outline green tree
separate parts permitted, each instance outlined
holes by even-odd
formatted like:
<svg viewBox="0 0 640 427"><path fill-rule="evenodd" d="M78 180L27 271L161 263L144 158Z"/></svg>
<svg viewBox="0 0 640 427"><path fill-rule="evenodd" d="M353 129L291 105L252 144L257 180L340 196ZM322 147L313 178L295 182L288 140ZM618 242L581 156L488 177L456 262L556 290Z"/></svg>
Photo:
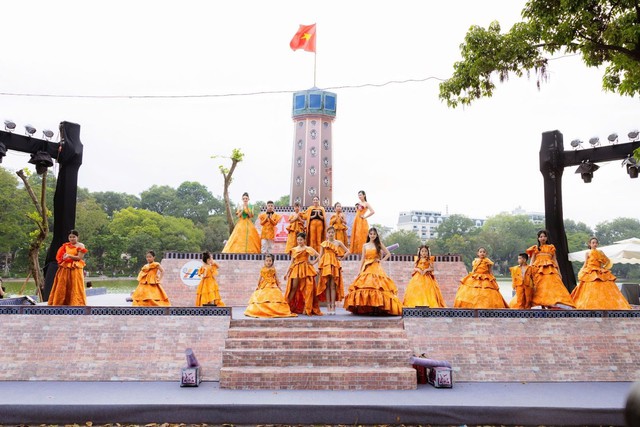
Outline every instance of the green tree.
<svg viewBox="0 0 640 427"><path fill-rule="evenodd" d="M611 221L606 221L596 225L596 236L598 238L601 245L607 245L615 243L617 241L635 237L640 239L640 220L633 218L617 218Z"/></svg>
<svg viewBox="0 0 640 427"><path fill-rule="evenodd" d="M212 158L216 158L223 157L231 159L232 164L230 168L227 168L223 165L219 165L219 170L224 179L223 192L223 197L225 205L225 212L230 234L233 232L234 222L229 193L229 189L232 182L232 176L237 166L243 159L245 155L237 148L232 150L232 153L230 157L220 156L212 156Z"/></svg>
<svg viewBox="0 0 640 427"><path fill-rule="evenodd" d="M0 256L2 256L0 262L3 266L4 276L8 276L10 268L18 250L28 247L28 237L30 230L30 224L27 220L26 214L31 208L30 204L24 191L18 188L18 178L12 173L3 168L0 168L0 207Z"/></svg>
<svg viewBox="0 0 640 427"><path fill-rule="evenodd" d="M224 246L224 241L228 239L229 235L229 232L225 217L222 215L215 215L208 218L206 227L204 227L204 239L202 247L203 250L208 250L214 252L218 252L222 250Z"/></svg>
<svg viewBox="0 0 640 427"><path fill-rule="evenodd" d="M197 182L187 182L182 183L176 190L175 197L166 210L165 213L172 216L191 219L194 223L203 225L206 224L209 215L216 214L222 214L224 211L224 202L216 197L203 185Z"/></svg>
<svg viewBox="0 0 640 427"><path fill-rule="evenodd" d="M464 215L454 214L445 219L437 228L438 238L445 240L455 235L466 236L474 233L477 231L473 220Z"/></svg>
<svg viewBox="0 0 640 427"><path fill-rule="evenodd" d="M491 23L487 29L473 25L468 32L461 47L462 61L455 62L453 77L440 84L440 98L450 106L466 105L479 98L492 96L495 86L493 78L497 77L500 82L507 81L510 75L536 74L538 87L547 79L549 56L557 52L579 53L587 67L597 67L606 65L603 78L603 89L634 97L640 93L640 7L637 1L621 0L528 0L522 12L523 21L516 24L506 33L502 33L498 22Z"/></svg>
<svg viewBox="0 0 640 427"><path fill-rule="evenodd" d="M142 208L162 215L167 213L171 206L175 205L176 201L177 193L175 189L169 186L160 186L154 185L147 190L141 193L140 202L140 207Z"/></svg>
<svg viewBox="0 0 640 427"><path fill-rule="evenodd" d="M407 230L400 230L398 231L392 232L385 237L383 241L386 246L389 246L393 244L399 244L399 247L392 252L395 254L417 254L417 249L422 243L421 239L414 232Z"/></svg>
<svg viewBox="0 0 640 427"><path fill-rule="evenodd" d="M487 219L478 234L477 240L481 245L485 245L489 251L489 257L495 262L494 273L504 273L509 266L516 264L518 254L524 252L526 248L535 242L537 227L529 219L526 215L513 215L504 213L493 216Z"/></svg>
<svg viewBox="0 0 640 427"><path fill-rule="evenodd" d="M290 201L290 195L283 195L278 199L274 201L274 205L277 206L291 206Z"/></svg>
<svg viewBox="0 0 640 427"><path fill-rule="evenodd" d="M568 219L564 219L565 232L568 243L569 252L574 252L587 249L587 243L590 237L594 235L592 229L585 224L581 222L576 223L575 221Z"/></svg>
<svg viewBox="0 0 640 427"><path fill-rule="evenodd" d="M102 207L92 196L84 200L77 203L76 212L76 227L81 235L81 240L89 250L85 259L87 263L86 271L103 271L105 267L103 257L108 248L105 244L106 241L105 236L109 234L109 217Z"/></svg>
<svg viewBox="0 0 640 427"><path fill-rule="evenodd" d="M109 191L104 192L96 192L91 194L109 217L112 217L114 212L121 210L128 207L140 207L140 198L134 195Z"/></svg>

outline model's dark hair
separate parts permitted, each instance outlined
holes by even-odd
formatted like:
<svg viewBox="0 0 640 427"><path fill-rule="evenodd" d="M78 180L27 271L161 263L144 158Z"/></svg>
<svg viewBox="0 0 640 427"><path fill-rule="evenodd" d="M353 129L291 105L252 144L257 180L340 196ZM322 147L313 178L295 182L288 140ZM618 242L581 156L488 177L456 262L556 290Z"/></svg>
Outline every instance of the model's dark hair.
<svg viewBox="0 0 640 427"><path fill-rule="evenodd" d="M418 265L420 258L420 253L423 248L427 249L427 259L430 259L431 255L429 246L424 244L422 245L420 245L417 251L416 267Z"/></svg>
<svg viewBox="0 0 640 427"><path fill-rule="evenodd" d="M364 197L364 201L367 201L366 192L364 190L360 190L358 193L360 194L361 192Z"/></svg>
<svg viewBox="0 0 640 427"><path fill-rule="evenodd" d="M376 234L376 238L374 242L378 256L380 256L380 254L382 250L382 245L380 239L379 233L375 227L371 227L368 231L367 236L367 238L366 242L368 243L370 242L370 238L369 233L374 230Z"/></svg>
<svg viewBox="0 0 640 427"><path fill-rule="evenodd" d="M518 255L524 258L526 262L527 260L528 262L529 257L527 253L519 253Z"/></svg>
<svg viewBox="0 0 640 427"><path fill-rule="evenodd" d="M295 206L300 207L300 202L294 202L293 206L295 207L297 207Z"/></svg>
<svg viewBox="0 0 640 427"><path fill-rule="evenodd" d="M341 205L341 203L340 202L336 202L334 205L334 209L337 205Z"/></svg>
<svg viewBox="0 0 640 427"><path fill-rule="evenodd" d="M268 203L266 204L274 204L274 202L270 200L266 202Z"/></svg>
<svg viewBox="0 0 640 427"><path fill-rule="evenodd" d="M73 229L69 231L70 236L71 235L75 235L73 236L79 237L79 234L77 230Z"/></svg>
<svg viewBox="0 0 640 427"><path fill-rule="evenodd" d="M156 256L155 252L152 250L148 250L147 253L148 254L152 255L154 257Z"/></svg>
<svg viewBox="0 0 640 427"><path fill-rule="evenodd" d="M301 232L296 235L297 238L302 238L306 240L306 234L307 233Z"/></svg>
<svg viewBox="0 0 640 427"><path fill-rule="evenodd" d="M203 252L202 255L202 259L203 263L207 263L208 259L212 258L212 256L210 252Z"/></svg>
<svg viewBox="0 0 640 427"><path fill-rule="evenodd" d="M269 258L273 259L271 260L274 261L275 261L274 255L270 253L267 253L264 258L265 260Z"/></svg>
<svg viewBox="0 0 640 427"><path fill-rule="evenodd" d="M537 232L537 242L538 250L542 249L541 248L539 238L541 234L545 234L545 235L547 238L547 244L551 244L549 242L549 234L547 230L543 229Z"/></svg>
<svg viewBox="0 0 640 427"><path fill-rule="evenodd" d="M242 195L242 197L246 196L249 197L249 196L248 192L244 192Z"/></svg>
<svg viewBox="0 0 640 427"><path fill-rule="evenodd" d="M331 226L330 226L324 231L327 232L330 230L331 230L335 231L335 227Z"/></svg>

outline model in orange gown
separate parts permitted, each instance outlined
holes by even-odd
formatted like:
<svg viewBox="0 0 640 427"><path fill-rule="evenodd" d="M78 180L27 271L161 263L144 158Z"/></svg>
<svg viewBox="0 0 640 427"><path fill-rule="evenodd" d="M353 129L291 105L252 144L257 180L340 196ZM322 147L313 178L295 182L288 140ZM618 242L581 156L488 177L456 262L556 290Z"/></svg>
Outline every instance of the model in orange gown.
<svg viewBox="0 0 640 427"><path fill-rule="evenodd" d="M297 314L291 312L289 305L283 295L280 286L275 269L273 265L274 259L272 254L265 255L264 267L260 270L260 277L257 288L250 297L249 302L244 314L246 316L261 318L295 317Z"/></svg>
<svg viewBox="0 0 640 427"><path fill-rule="evenodd" d="M322 315L319 305L316 290L316 280L317 273L313 266L318 260L318 253L311 247L305 245L306 237L305 233L299 233L297 237L298 245L291 250L291 263L285 277L287 284L285 296L292 312L297 313L303 313L307 315ZM316 256L315 260L310 261L309 256Z"/></svg>
<svg viewBox="0 0 640 427"><path fill-rule="evenodd" d="M563 282L559 271L555 246L551 244L547 244L548 238L548 234L545 229L538 232L538 239L539 245L530 246L526 251L530 258L530 264L533 268L534 291L532 301L532 306L552 307L570 309L575 308L575 304Z"/></svg>
<svg viewBox="0 0 640 427"><path fill-rule="evenodd" d="M308 207L305 213L305 217L307 220L307 228L306 232L307 238L307 245L312 247L317 252L319 252L321 243L325 240L325 227L326 213L324 207L320 206L319 199L316 195L313 199L313 205Z"/></svg>
<svg viewBox="0 0 640 427"><path fill-rule="evenodd" d="M345 298L344 308L355 314L377 314L402 315L402 304L397 296L398 291L395 284L382 268L381 263L390 257L390 253L382 243L375 228L370 228L368 235L368 241L363 245L360 272L351 285Z"/></svg>
<svg viewBox="0 0 640 427"><path fill-rule="evenodd" d="M254 213L252 207L248 204L249 200L249 195L245 192L242 197L242 206L236 213L238 220L222 251L222 253L261 253L261 240L259 235L253 222Z"/></svg>
<svg viewBox="0 0 640 427"><path fill-rule="evenodd" d="M160 284L164 271L160 263L154 261L155 255L154 251L148 251L146 255L147 264L143 266L137 278L139 283L136 289L132 294L133 306L170 306L169 298Z"/></svg>
<svg viewBox="0 0 640 427"><path fill-rule="evenodd" d="M72 230L69 235L69 242L63 244L57 252L56 257L58 267L48 301L48 305L87 306L84 278L84 270L85 263L83 259L87 250L84 245L78 241L78 231Z"/></svg>
<svg viewBox="0 0 640 427"><path fill-rule="evenodd" d="M527 265L528 256L525 252L518 255L518 265L509 268L512 279L512 287L515 292L515 295L509 303L509 307L513 309L529 309L532 307L533 299L533 271L531 266Z"/></svg>
<svg viewBox="0 0 640 427"><path fill-rule="evenodd" d="M203 252L202 257L203 264L198 271L198 276L201 278L197 288L196 295L195 306L201 306L205 304L214 304L217 306L224 307L225 305L221 298L219 291L219 286L215 278L218 274L219 265L213 260L212 254L208 252Z"/></svg>
<svg viewBox="0 0 640 427"><path fill-rule="evenodd" d="M435 257L430 255L430 251L428 245L421 245L418 250L417 256L418 256L411 279L407 285L403 302L403 307L411 307L422 306L434 308L442 308L446 307L443 296L433 273L434 267Z"/></svg>
<svg viewBox="0 0 640 427"><path fill-rule="evenodd" d="M351 237L350 252L356 254L361 253L363 245L367 242L369 229L367 218L374 214L375 212L371 206L367 201L365 192L362 190L357 193L360 201L360 202L356 204L356 211L351 230Z"/></svg>
<svg viewBox="0 0 640 427"><path fill-rule="evenodd" d="M285 249L285 253L289 254L292 248L297 245L297 235L302 232L306 231L305 222L306 218L304 213L300 211L300 202L295 202L293 207L294 209L294 213L288 217L289 223L287 227L288 233L286 245Z"/></svg>
<svg viewBox="0 0 640 427"><path fill-rule="evenodd" d="M335 309L336 301L342 301L344 297L344 290L342 270L340 259L348 253L348 248L340 241L336 239L336 230L331 225L327 230L327 240L322 242L318 268L319 280L316 293L320 301L327 301L327 312L331 315L335 314Z"/></svg>
<svg viewBox="0 0 640 427"><path fill-rule="evenodd" d="M341 241L344 245L348 247L347 226L347 222L340 203L335 203L334 207L335 211L334 215L331 218L329 223L335 230L335 239Z"/></svg>
<svg viewBox="0 0 640 427"><path fill-rule="evenodd" d="M591 250L585 254L585 262L578 275L579 284L573 291L571 295L576 305L577 309L623 310L630 310L631 307L626 299L619 290L615 282L616 278L609 270L611 263L607 256L601 251L597 249L598 243L598 238L592 237L589 242Z"/></svg>
<svg viewBox="0 0 640 427"><path fill-rule="evenodd" d="M454 300L454 308L490 309L509 308L507 303L501 294L495 278L492 273L493 262L486 257L487 253L485 248L481 247L478 251L478 257L472 262L472 271L462 279Z"/></svg>

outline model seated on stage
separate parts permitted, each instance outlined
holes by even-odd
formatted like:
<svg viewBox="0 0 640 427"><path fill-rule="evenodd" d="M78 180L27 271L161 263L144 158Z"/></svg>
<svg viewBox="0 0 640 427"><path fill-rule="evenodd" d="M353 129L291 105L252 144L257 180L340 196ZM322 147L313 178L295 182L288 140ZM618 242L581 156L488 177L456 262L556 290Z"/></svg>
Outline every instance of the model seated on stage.
<svg viewBox="0 0 640 427"><path fill-rule="evenodd" d="M260 276L257 288L250 297L248 305L244 313L245 316L260 318L294 317L298 315L291 312L289 305L282 293L274 265L274 257L270 254L266 254L264 261L264 265L260 272Z"/></svg>

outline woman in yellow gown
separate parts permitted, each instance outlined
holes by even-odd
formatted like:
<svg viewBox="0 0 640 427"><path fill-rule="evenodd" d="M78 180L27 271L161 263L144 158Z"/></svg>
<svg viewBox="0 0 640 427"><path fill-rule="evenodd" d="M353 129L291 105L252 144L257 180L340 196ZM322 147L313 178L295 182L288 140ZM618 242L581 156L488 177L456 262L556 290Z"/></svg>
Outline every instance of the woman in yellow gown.
<svg viewBox="0 0 640 427"><path fill-rule="evenodd" d="M201 306L205 304L213 304L220 307L224 307L225 305L221 298L219 291L219 286L215 278L218 274L219 265L215 262L211 253L209 252L203 252L202 257L203 264L198 271L198 276L201 278L197 288L195 306Z"/></svg>
<svg viewBox="0 0 640 427"><path fill-rule="evenodd" d="M348 246L347 228L348 230L345 214L343 213L341 204L338 202L334 204L335 213L331 218L329 223L335 230L335 239L340 241L346 246Z"/></svg>
<svg viewBox="0 0 640 427"><path fill-rule="evenodd" d="M249 195L245 192L242 196L242 206L238 209L236 213L238 220L222 251L222 253L261 253L261 240L253 222L254 213L252 208L249 204Z"/></svg>
<svg viewBox="0 0 640 427"><path fill-rule="evenodd" d="M326 213L324 207L320 206L319 199L316 195L313 199L313 204L306 209L304 215L307 220L307 229L306 233L307 237L307 245L312 247L317 252L319 252L321 243L325 240L325 227Z"/></svg>
<svg viewBox="0 0 640 427"><path fill-rule="evenodd" d="M541 230L537 233L538 239L538 245L531 246L526 251L530 258L530 264L533 268L533 274L534 290L532 302L532 306L541 306L545 308L556 308L571 309L575 308L575 304L563 282L560 273L556 256L556 250L554 245L548 243L548 232L545 230Z"/></svg>
<svg viewBox="0 0 640 427"><path fill-rule="evenodd" d="M367 218L373 215L375 212L371 206L367 201L366 194L364 190L358 192L359 201L356 205L356 211L351 231L351 239L350 252L356 254L361 253L363 245L368 241L369 226L368 223Z"/></svg>
<svg viewBox="0 0 640 427"><path fill-rule="evenodd" d="M402 315L402 305L397 296L398 291L395 284L382 268L381 263L390 257L390 253L380 240L378 233L375 228L371 228L368 233L367 242L363 245L360 272L349 288L343 307L355 314L375 314Z"/></svg>
<svg viewBox="0 0 640 427"><path fill-rule="evenodd" d="M577 309L623 310L630 310L631 306L622 294L615 283L616 278L609 270L611 263L607 256L601 251L597 249L599 243L597 237L592 237L589 241L590 251L586 252L585 262L578 275L579 284L571 294Z"/></svg>
<svg viewBox="0 0 640 427"><path fill-rule="evenodd" d="M318 268L319 280L316 292L320 301L327 301L327 313L335 316L336 301L341 301L344 297L344 290L342 270L340 259L348 253L348 248L340 241L336 239L336 230L331 225L327 230L327 240L322 242Z"/></svg>
<svg viewBox="0 0 640 427"><path fill-rule="evenodd" d="M280 286L274 265L274 259L272 254L265 255L264 264L260 272L260 277L257 288L250 297L249 302L244 314L246 316L261 318L295 317L298 315L291 312L289 305L283 295Z"/></svg>
<svg viewBox="0 0 640 427"><path fill-rule="evenodd" d="M472 271L462 279L454 300L454 308L490 309L510 308L501 294L497 283L492 271L493 262L486 257L487 253L485 247L479 247L477 255L472 264Z"/></svg>
<svg viewBox="0 0 640 427"><path fill-rule="evenodd" d="M56 259L58 266L54 281L48 300L48 305L52 305L87 306L84 279L84 270L85 263L83 259L87 250L84 245L78 241L79 233L75 230L71 230L68 239L69 241L61 246L57 252Z"/></svg>
<svg viewBox="0 0 640 427"><path fill-rule="evenodd" d="M412 277L406 288L403 304L404 307L409 307L424 306L434 308L442 308L446 307L443 296L433 273L434 267L435 257L431 256L429 246L425 245L421 245L418 249L417 258Z"/></svg>
<svg viewBox="0 0 640 427"><path fill-rule="evenodd" d="M300 212L300 202L295 202L293 206L295 212L288 217L289 224L287 227L288 233L286 245L285 249L285 253L289 254L292 248L297 245L297 235L302 232L305 232L306 229L305 224L305 214L302 212Z"/></svg>
<svg viewBox="0 0 640 427"><path fill-rule="evenodd" d="M316 280L317 273L313 266L314 263L318 262L318 253L311 247L305 245L306 239L305 233L298 233L297 240L298 245L291 250L291 263L285 277L287 284L285 296L292 312L300 314L303 313L307 315L322 315L319 306L316 290ZM314 260L310 262L309 256L315 256Z"/></svg>
<svg viewBox="0 0 640 427"><path fill-rule="evenodd" d="M132 294L133 306L170 306L169 298L160 284L164 271L160 263L154 261L155 255L154 251L150 250L146 255L147 264L143 266L137 278L139 283L136 289Z"/></svg>

